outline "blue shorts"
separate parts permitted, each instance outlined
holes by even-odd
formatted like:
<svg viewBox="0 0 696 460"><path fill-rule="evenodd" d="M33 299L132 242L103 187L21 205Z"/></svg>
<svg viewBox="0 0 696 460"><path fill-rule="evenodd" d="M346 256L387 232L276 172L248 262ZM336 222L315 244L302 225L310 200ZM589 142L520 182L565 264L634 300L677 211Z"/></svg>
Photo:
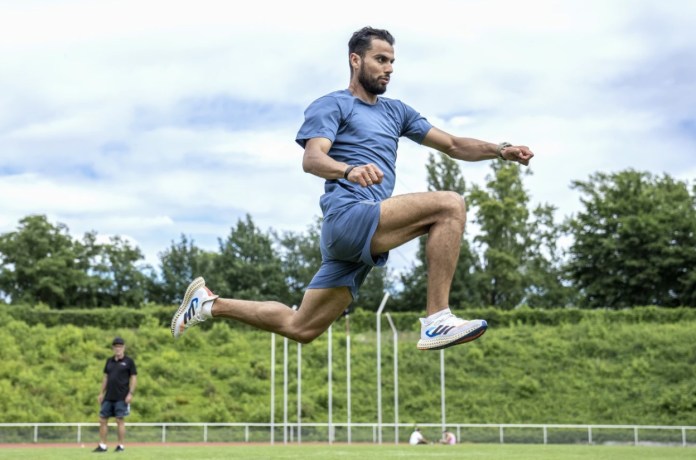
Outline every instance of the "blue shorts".
<svg viewBox="0 0 696 460"><path fill-rule="evenodd" d="M102 418L107 418L111 417L122 418L130 414L130 405L125 403L123 400L119 401L110 401L104 400L101 405L99 416Z"/></svg>
<svg viewBox="0 0 696 460"><path fill-rule="evenodd" d="M371 270L375 266L384 266L388 258L388 252L372 257L370 249L371 241L379 223L380 211L380 202L362 201L349 206L339 212L326 217L322 224L321 239L320 243L322 258L321 266L307 288L329 288L345 286L349 288L353 299L357 298L358 290Z"/></svg>

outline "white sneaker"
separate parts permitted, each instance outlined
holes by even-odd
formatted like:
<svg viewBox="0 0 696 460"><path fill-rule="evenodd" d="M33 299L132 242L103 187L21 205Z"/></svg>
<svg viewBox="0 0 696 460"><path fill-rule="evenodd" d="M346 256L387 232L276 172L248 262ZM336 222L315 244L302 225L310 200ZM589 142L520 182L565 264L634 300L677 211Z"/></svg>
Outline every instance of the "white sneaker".
<svg viewBox="0 0 696 460"><path fill-rule="evenodd" d="M478 319L476 320L464 320L457 317L451 313L446 313L427 325L425 319L421 317L421 337L416 347L421 350L437 350L449 347L455 345L472 341L483 335L487 329L487 321Z"/></svg>
<svg viewBox="0 0 696 460"><path fill-rule="evenodd" d="M210 312L210 308L204 309L204 303L217 299L220 296L214 295L205 285L205 280L201 277L197 277L188 287L182 302L171 322L171 332L175 340L187 329L211 317Z"/></svg>

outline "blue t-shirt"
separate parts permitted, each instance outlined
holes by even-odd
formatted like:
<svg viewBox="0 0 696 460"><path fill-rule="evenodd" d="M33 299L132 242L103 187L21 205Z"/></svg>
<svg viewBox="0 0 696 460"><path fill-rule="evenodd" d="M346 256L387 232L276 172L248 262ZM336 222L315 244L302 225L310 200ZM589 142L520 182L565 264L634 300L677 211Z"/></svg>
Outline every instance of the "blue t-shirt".
<svg viewBox="0 0 696 460"><path fill-rule="evenodd" d="M305 120L296 137L296 143L305 148L306 141L312 138L323 137L333 142L328 153L334 160L357 166L372 163L379 167L384 174L382 184L364 187L343 179L325 181L325 192L319 201L325 218L347 205L360 201L379 202L391 196L395 185L395 172L397 152L399 138L404 136L420 144L432 126L428 121L411 107L398 100L380 97L374 105L368 104L355 97L346 89L330 93L312 102L305 111Z"/></svg>

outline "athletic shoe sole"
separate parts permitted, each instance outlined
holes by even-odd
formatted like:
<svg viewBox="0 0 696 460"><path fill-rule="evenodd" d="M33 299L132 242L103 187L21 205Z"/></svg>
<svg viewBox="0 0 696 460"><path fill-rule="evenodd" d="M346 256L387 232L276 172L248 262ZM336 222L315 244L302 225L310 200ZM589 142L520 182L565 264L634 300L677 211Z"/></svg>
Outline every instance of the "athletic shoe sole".
<svg viewBox="0 0 696 460"><path fill-rule="evenodd" d="M176 324L181 315L186 312L195 292L199 289L205 286L205 282L202 277L198 277L191 282L188 287L186 291L185 295L181 304L173 318L171 324L171 333L176 340L177 336L175 334ZM183 332L183 328L179 333L181 334Z"/></svg>
<svg viewBox="0 0 696 460"><path fill-rule="evenodd" d="M438 350L447 348L452 346L469 342L481 337L486 331L488 326L486 321L482 321L484 322L479 326L463 332L454 336L424 340L420 339L416 347L420 350Z"/></svg>

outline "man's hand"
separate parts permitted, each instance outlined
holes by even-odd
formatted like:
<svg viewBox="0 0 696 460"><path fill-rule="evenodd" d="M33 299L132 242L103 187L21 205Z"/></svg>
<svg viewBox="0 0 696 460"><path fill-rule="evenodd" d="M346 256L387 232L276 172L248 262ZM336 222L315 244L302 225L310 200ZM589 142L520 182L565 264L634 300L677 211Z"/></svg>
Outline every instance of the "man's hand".
<svg viewBox="0 0 696 460"><path fill-rule="evenodd" d="M98 396L98 400L99 404L102 404L104 396L103 392L102 394L101 392Z"/></svg>
<svg viewBox="0 0 696 460"><path fill-rule="evenodd" d="M512 146L506 147L501 151L501 154L505 160L514 161L526 166L530 163L529 162L534 155L531 151L527 146Z"/></svg>
<svg viewBox="0 0 696 460"><path fill-rule="evenodd" d="M358 183L363 187L367 187L381 183L384 176L383 172L374 164L365 164L367 165L357 166L350 171L347 179L351 182Z"/></svg>

